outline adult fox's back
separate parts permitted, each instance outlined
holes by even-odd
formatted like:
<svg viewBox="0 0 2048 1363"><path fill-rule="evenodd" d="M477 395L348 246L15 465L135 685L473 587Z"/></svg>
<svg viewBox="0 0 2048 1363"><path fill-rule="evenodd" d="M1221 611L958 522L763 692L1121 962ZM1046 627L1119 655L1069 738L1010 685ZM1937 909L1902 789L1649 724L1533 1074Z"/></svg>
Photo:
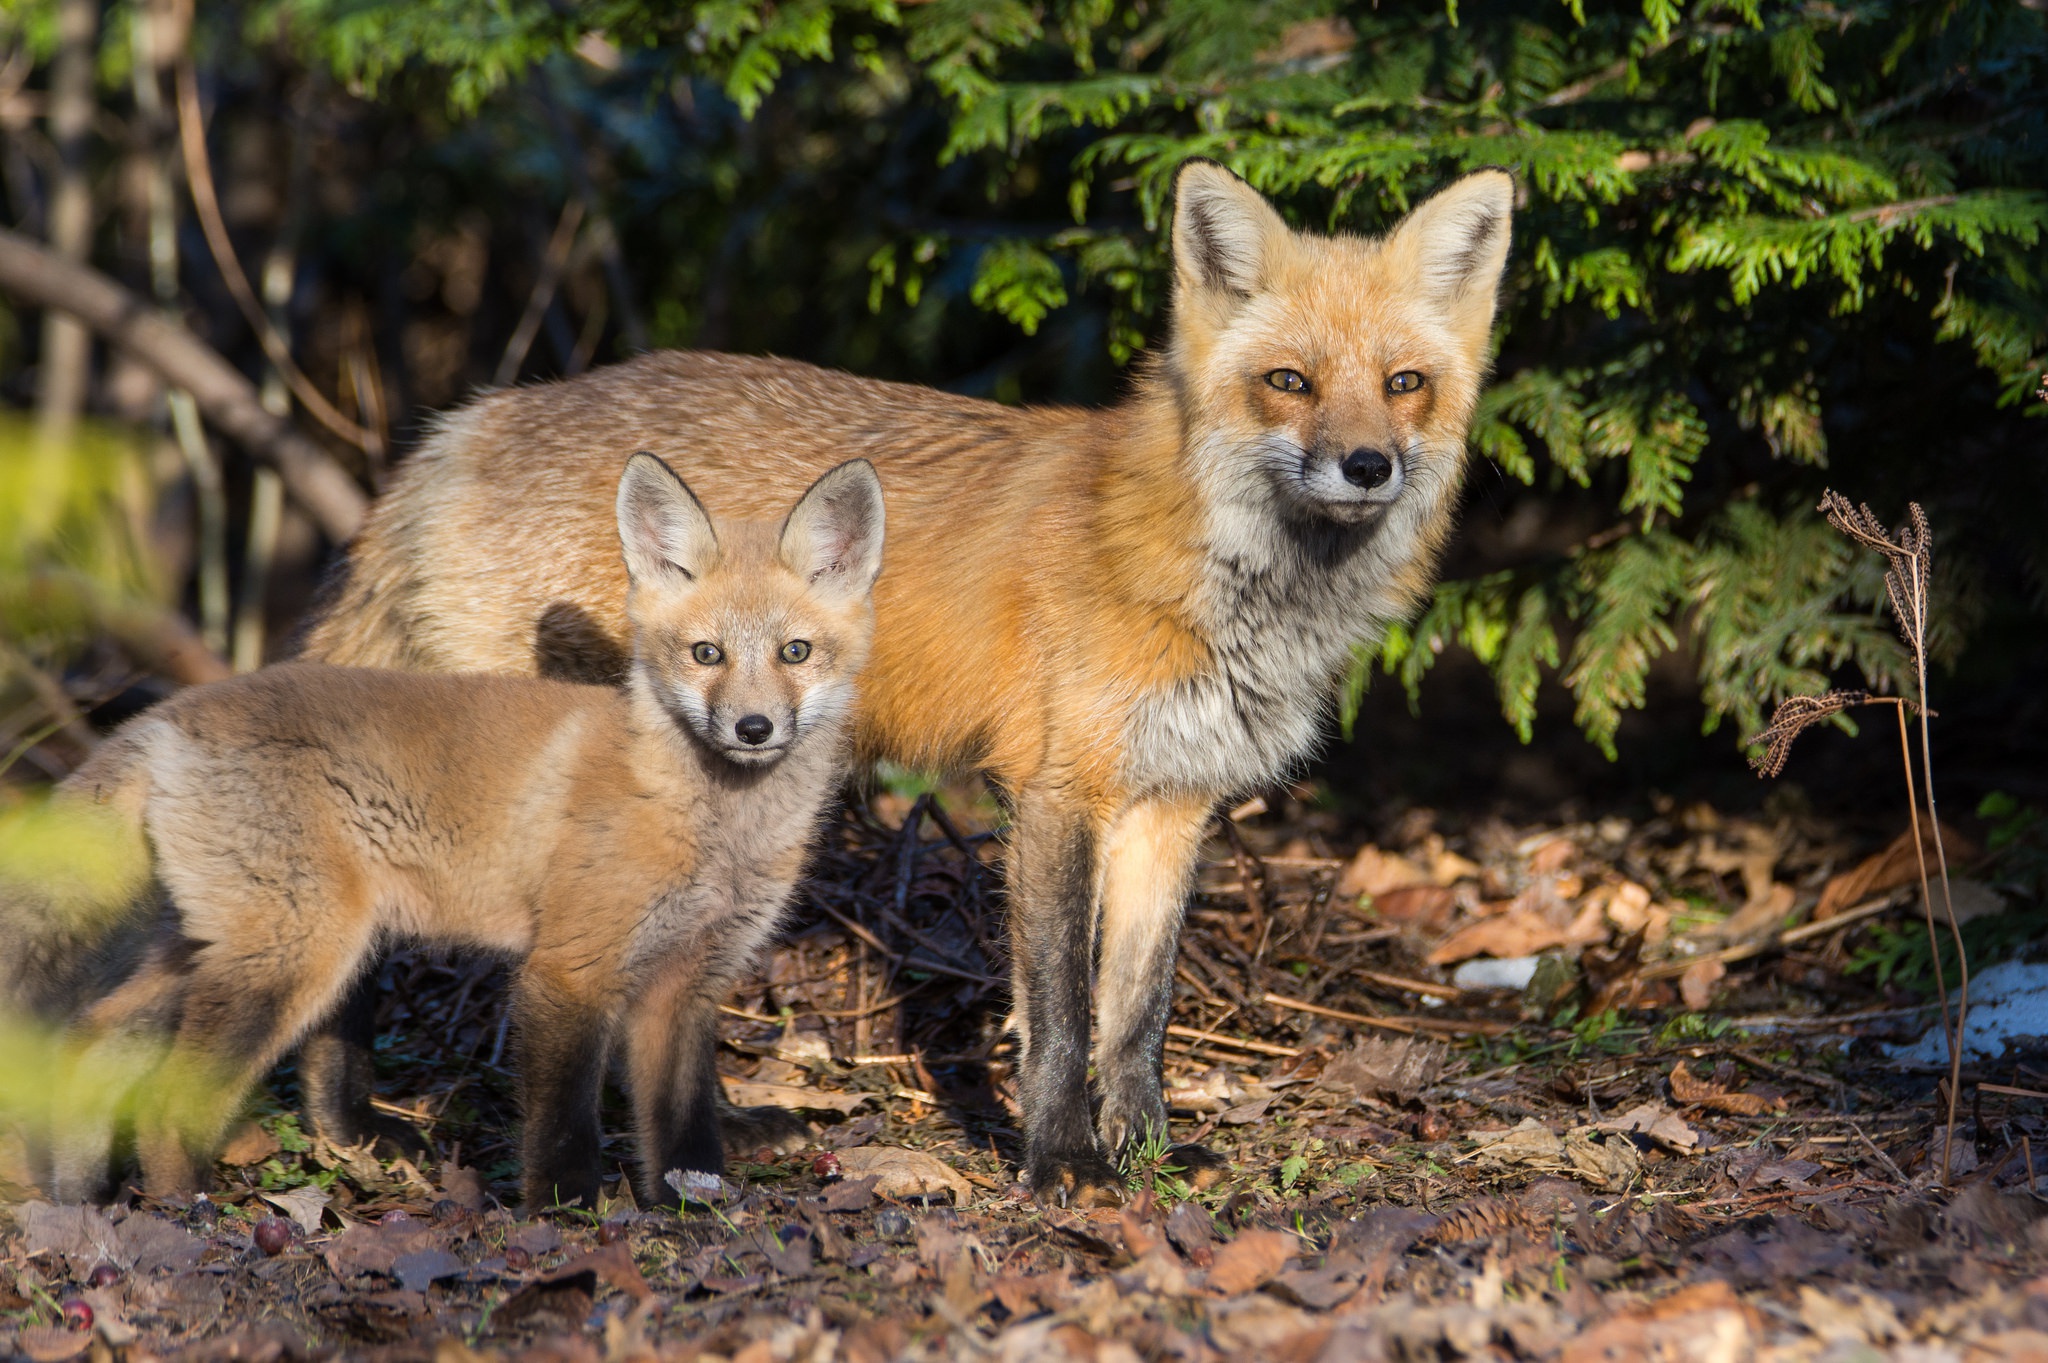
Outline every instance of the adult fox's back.
<svg viewBox="0 0 2048 1363"><path fill-rule="evenodd" d="M1043 681L1060 641L1023 638L1024 597L1036 619L1070 619L1069 635L1119 604L1093 590L1129 589L1144 563L1090 563L1118 540L1109 517L1169 545L1191 509L1164 447L1148 480L1104 468L1104 455L1135 435L1120 412L1018 408L771 359L675 351L650 353L571 382L490 393L446 419L375 508L332 606L307 636L306 655L330 662L436 671L484 669L601 678L624 673L624 571L602 509L617 448L645 449L682 468L710 502L730 507L785 505L826 466L866 457L881 475L895 531L891 571L877 583L878 634L863 689L859 743L864 752L930 766L989 763L1019 781L1036 774L1027 752L990 752L991 687L1003 712L1044 709ZM1187 564L1162 561L1142 595L1168 604L1187 592ZM1135 657L1117 671L1131 681L1149 668Z"/></svg>
<svg viewBox="0 0 2048 1363"><path fill-rule="evenodd" d="M371 512L336 604L308 638L315 657L388 666L614 674L622 667L621 572L607 536L601 449L650 448L723 505L776 505L825 465L865 456L881 474L892 529L890 570L877 589L875 647L863 680L854 738L859 753L920 766L978 766L1010 795L1015 818L1007 857L1028 1179L1041 1195L1111 1200L1122 1180L1103 1154L1166 1126L1159 1072L1181 914L1201 835L1219 798L1278 779L1314 749L1351 649L1418 603L1450 528L1509 238L1513 181L1500 171L1472 174L1420 206L1383 239L1294 232L1253 189L1214 164L1191 163L1176 183L1172 322L1124 403L1107 411L1016 409L774 360L687 353L651 354L565 383L487 395L450 417ZM1091 1119L1088 1089L1092 991L1100 1113ZM1186 1148L1175 1157L1198 1171L1215 1157Z"/></svg>

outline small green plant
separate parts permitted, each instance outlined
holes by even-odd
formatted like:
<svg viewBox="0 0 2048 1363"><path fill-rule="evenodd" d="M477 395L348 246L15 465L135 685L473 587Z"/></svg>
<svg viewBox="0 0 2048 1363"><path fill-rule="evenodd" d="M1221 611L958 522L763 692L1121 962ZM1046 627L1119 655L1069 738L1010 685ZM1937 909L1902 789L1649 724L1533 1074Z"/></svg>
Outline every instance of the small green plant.
<svg viewBox="0 0 2048 1363"><path fill-rule="evenodd" d="M1305 1153L1297 1152L1284 1159L1281 1168L1281 1187L1283 1191L1292 1191L1307 1170L1309 1161Z"/></svg>
<svg viewBox="0 0 2048 1363"><path fill-rule="evenodd" d="M1738 1037L1748 1035L1731 1019L1721 1016L1687 1011L1676 1014L1664 1023L1656 1035L1654 1045L1660 1049L1679 1045L1717 1040L1732 1034Z"/></svg>
<svg viewBox="0 0 2048 1363"><path fill-rule="evenodd" d="M1571 1025L1577 1045L1574 1049L1600 1046L1620 1024L1621 1020L1618 1010L1610 1008L1579 1020Z"/></svg>

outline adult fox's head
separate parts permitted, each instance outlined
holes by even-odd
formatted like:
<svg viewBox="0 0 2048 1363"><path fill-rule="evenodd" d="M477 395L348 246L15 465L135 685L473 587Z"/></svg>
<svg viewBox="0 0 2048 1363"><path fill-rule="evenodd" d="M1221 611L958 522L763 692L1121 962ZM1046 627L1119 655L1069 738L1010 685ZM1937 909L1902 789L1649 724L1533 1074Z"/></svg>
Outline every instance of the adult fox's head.
<svg viewBox="0 0 2048 1363"><path fill-rule="evenodd" d="M645 452L633 455L618 486L617 518L630 584L626 611L634 629L636 686L644 686L683 730L717 754L739 765L767 766L819 729L837 730L850 712L856 674L867 659L873 628L872 588L880 568L885 515L879 479L867 460L853 460L829 470L808 489L781 523L728 522L717 529L697 498L661 459Z"/></svg>
<svg viewBox="0 0 2048 1363"><path fill-rule="evenodd" d="M1495 169L1467 175L1423 202L1381 239L1295 232L1253 187L1214 162L1193 161L1179 171L1172 239L1175 273L1173 329L1165 360L1188 417L1197 468L1215 506L1277 511L1290 520L1357 525L1389 521L1418 531L1441 521L1459 481L1467 431L1485 369L1497 291L1508 249L1514 186L1510 174Z"/></svg>

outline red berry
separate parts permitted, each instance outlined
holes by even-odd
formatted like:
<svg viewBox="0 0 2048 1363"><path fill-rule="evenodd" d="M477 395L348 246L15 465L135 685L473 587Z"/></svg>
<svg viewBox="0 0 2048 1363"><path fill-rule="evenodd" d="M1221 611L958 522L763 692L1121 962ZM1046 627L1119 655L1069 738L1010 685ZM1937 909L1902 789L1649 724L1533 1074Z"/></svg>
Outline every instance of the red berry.
<svg viewBox="0 0 2048 1363"><path fill-rule="evenodd" d="M504 1256L507 1268L515 1272L524 1272L532 1265L532 1254L522 1246L513 1245L506 1248Z"/></svg>
<svg viewBox="0 0 2048 1363"><path fill-rule="evenodd" d="M597 1242L601 1245L610 1245L624 1238L626 1233L624 1225L617 1221L606 1221L599 1226L596 1233Z"/></svg>
<svg viewBox="0 0 2048 1363"><path fill-rule="evenodd" d="M840 1160L836 1154L828 1151L817 1156L813 1162L812 1169L815 1176L822 1180L828 1180L840 1177L842 1172Z"/></svg>
<svg viewBox="0 0 2048 1363"><path fill-rule="evenodd" d="M121 1270L111 1262L102 1261L93 1267L87 1278L87 1285L93 1288L107 1288L118 1282L121 1276Z"/></svg>
<svg viewBox="0 0 2048 1363"><path fill-rule="evenodd" d="M283 1252L294 1241L292 1222L280 1217L271 1216L264 1218L256 1223L253 1230L253 1236L256 1246L267 1256L275 1256Z"/></svg>
<svg viewBox="0 0 2048 1363"><path fill-rule="evenodd" d="M85 1331L92 1328L95 1318L93 1308L83 1300L74 1298L63 1302L61 1308L65 1326L74 1331Z"/></svg>

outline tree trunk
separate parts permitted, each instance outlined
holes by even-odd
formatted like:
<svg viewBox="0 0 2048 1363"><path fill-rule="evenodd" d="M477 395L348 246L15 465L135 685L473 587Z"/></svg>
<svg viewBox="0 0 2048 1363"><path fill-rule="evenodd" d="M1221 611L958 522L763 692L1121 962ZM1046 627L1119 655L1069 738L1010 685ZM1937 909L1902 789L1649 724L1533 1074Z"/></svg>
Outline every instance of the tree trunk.
<svg viewBox="0 0 2048 1363"><path fill-rule="evenodd" d="M62 0L58 8L58 46L52 70L49 110L50 128L58 159L50 200L48 232L51 249L65 261L82 264L89 258L92 230L92 205L88 166L89 139L95 112L95 79L99 0ZM52 310L44 317L37 397L39 431L45 440L67 442L85 402L90 373L90 331L75 318Z"/></svg>

